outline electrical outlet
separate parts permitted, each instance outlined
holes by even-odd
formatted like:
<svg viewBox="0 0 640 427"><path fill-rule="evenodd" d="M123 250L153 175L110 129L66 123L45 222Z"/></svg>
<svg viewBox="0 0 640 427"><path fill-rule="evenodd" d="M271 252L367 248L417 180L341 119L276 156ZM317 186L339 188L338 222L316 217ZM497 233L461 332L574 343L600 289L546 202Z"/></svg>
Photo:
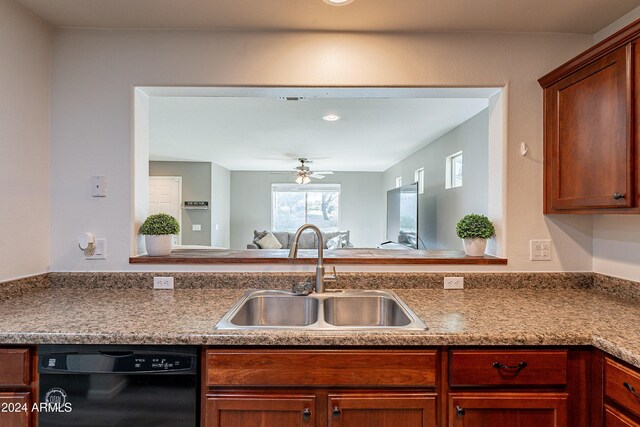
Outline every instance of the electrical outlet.
<svg viewBox="0 0 640 427"><path fill-rule="evenodd" d="M530 261L551 261L551 240L530 240Z"/></svg>
<svg viewBox="0 0 640 427"><path fill-rule="evenodd" d="M445 277L444 280L444 289L464 289L464 278L462 277Z"/></svg>
<svg viewBox="0 0 640 427"><path fill-rule="evenodd" d="M174 288L174 278L172 277L154 277L154 289L166 289L173 290Z"/></svg>

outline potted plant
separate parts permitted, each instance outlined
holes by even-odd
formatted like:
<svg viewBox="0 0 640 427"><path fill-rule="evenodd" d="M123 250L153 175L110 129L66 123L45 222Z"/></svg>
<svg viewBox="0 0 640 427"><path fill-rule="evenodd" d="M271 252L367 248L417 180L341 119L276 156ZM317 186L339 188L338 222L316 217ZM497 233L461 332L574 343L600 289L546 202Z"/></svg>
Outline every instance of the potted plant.
<svg viewBox="0 0 640 427"><path fill-rule="evenodd" d="M456 225L457 236L463 240L465 253L469 256L483 256L486 248L486 241L495 235L495 229L491 221L485 215L469 214L463 217Z"/></svg>
<svg viewBox="0 0 640 427"><path fill-rule="evenodd" d="M180 232L180 227L178 221L173 216L163 213L159 213L149 216L143 223L139 230L140 234L145 235L145 242L148 255L153 256L165 256L170 254L172 249L172 237Z"/></svg>

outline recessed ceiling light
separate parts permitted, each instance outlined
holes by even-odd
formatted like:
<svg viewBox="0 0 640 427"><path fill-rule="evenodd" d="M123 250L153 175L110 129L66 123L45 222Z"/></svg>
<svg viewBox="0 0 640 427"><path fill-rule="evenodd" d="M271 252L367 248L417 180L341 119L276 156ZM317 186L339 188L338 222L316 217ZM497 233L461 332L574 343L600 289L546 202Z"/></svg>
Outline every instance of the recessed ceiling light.
<svg viewBox="0 0 640 427"><path fill-rule="evenodd" d="M346 5L354 1L355 0L322 0L326 3L330 5L337 6L341 6Z"/></svg>
<svg viewBox="0 0 640 427"><path fill-rule="evenodd" d="M327 114L322 117L323 120L331 122L337 121L341 119L342 118L338 115L334 114Z"/></svg>

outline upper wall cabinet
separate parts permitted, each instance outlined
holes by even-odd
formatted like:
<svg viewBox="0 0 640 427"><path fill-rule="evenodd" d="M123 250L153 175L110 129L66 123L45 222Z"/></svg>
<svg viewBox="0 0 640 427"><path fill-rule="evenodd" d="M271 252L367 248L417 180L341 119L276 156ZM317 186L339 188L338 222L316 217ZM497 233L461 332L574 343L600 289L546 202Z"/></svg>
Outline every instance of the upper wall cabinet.
<svg viewBox="0 0 640 427"><path fill-rule="evenodd" d="M638 191L639 187L638 134L635 128L639 125L640 63L640 48L636 39L640 37L640 20L543 77L539 81L544 90L544 211L547 214L572 213L640 213Z"/></svg>

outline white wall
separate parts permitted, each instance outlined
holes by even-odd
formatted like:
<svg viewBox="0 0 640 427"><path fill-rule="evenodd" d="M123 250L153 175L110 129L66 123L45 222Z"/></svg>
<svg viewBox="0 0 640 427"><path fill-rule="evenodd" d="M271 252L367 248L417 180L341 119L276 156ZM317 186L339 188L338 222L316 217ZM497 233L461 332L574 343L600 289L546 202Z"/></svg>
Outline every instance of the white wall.
<svg viewBox="0 0 640 427"><path fill-rule="evenodd" d="M506 124L508 131L507 162L507 243L509 262L507 267L477 267L473 269L541 271L590 271L592 267L592 219L584 216L554 218L542 216L542 92L536 79L591 45L592 36L557 34L388 34L171 31L126 31L62 29L55 31L52 70L52 246L52 270L135 270L129 263L132 213L131 132L132 85L203 85L432 86L508 86ZM84 261L74 242L78 234L89 230L97 231L109 239L109 259L101 262ZM555 258L550 262L532 262L528 260L529 238L552 238ZM96 201L89 196L86 184L90 175L103 174L109 176L109 197ZM530 154L524 158L518 154L521 141L530 145ZM406 266L391 269L410 270ZM420 269L443 269L437 266ZM220 267L196 268L214 270Z"/></svg>
<svg viewBox="0 0 640 427"><path fill-rule="evenodd" d="M593 271L605 274L640 281L640 215L594 215L593 222ZM597 43L640 18L640 6L594 35L594 42Z"/></svg>
<svg viewBox="0 0 640 427"><path fill-rule="evenodd" d="M418 230L423 243L431 250L449 249L454 250L462 250L461 240L456 236L455 227L460 218L469 213L488 215L488 134L489 110L485 109L438 139L390 168L384 174L384 192L395 187L395 178L402 176L404 185L413 182L415 169L421 168L425 169L424 194L419 195L419 223ZM463 187L445 189L446 157L459 151L463 151Z"/></svg>
<svg viewBox="0 0 640 427"><path fill-rule="evenodd" d="M130 187L131 193L130 198L133 211L133 219L130 230L131 236L137 236L131 240L131 255L146 254L145 238L137 232L149 214L149 144L149 126L150 122L149 113L149 96L137 88L133 93L134 102L132 107L133 113L132 122L136 124L130 130L133 143L130 148L131 162L130 166L131 180ZM97 202L103 204L104 199Z"/></svg>
<svg viewBox="0 0 640 427"><path fill-rule="evenodd" d="M593 270L596 272L637 281L640 281L640 218L636 215L594 215L594 249Z"/></svg>
<svg viewBox="0 0 640 427"><path fill-rule="evenodd" d="M594 34L594 43L597 43L603 40L619 30L630 24L640 18L640 6L639 6L623 16L618 19L609 25Z"/></svg>
<svg viewBox="0 0 640 427"><path fill-rule="evenodd" d="M0 228L2 235L0 242L0 281L47 272L50 261L50 200L49 111L49 76L51 37L49 28L12 0L0 0L0 56L2 64L0 68Z"/></svg>
<svg viewBox="0 0 640 427"><path fill-rule="evenodd" d="M350 242L356 247L374 247L384 240L384 224L386 216L382 192L382 173L370 172L336 172L332 175L328 175L321 181L313 181L322 184L341 184L339 223L339 230L350 230ZM231 249L246 249L246 245L252 242L254 230L271 230L271 183L287 183L283 176L264 172L231 171Z"/></svg>
<svg viewBox="0 0 640 427"><path fill-rule="evenodd" d="M220 248L230 248L230 219L231 195L230 191L231 181L231 174L229 170L215 163L212 163L211 178L212 199L210 208L212 225L211 236L211 245Z"/></svg>

